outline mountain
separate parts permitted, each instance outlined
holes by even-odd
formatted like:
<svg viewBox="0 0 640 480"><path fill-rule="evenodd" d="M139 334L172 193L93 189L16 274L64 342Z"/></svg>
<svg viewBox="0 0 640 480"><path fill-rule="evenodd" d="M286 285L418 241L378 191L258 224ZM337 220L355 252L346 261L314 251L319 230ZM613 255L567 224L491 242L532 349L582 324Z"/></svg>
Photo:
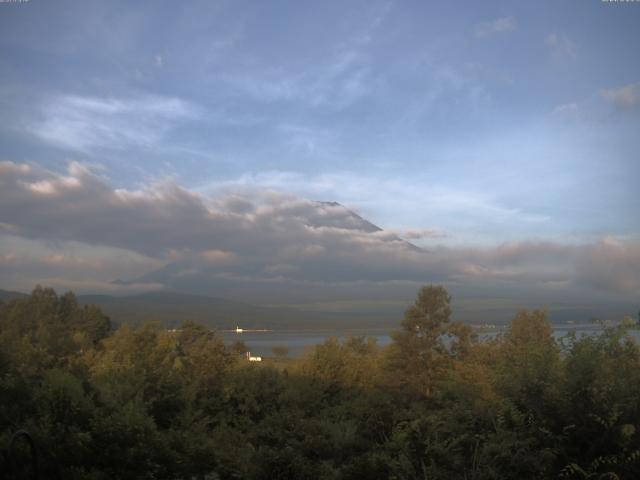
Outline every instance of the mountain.
<svg viewBox="0 0 640 480"><path fill-rule="evenodd" d="M381 228L367 220L338 202L317 201L316 205L329 207L338 210L342 210L343 214L341 218L341 222L327 222L326 217L319 221L318 219L310 219L306 224L313 227L332 226L369 233L384 233L385 231ZM425 252L425 250L408 241L401 238L395 234L387 233L389 239L400 244L404 247L417 252Z"/></svg>
<svg viewBox="0 0 640 480"><path fill-rule="evenodd" d="M191 320L217 330L232 329L238 326L246 328L287 329L330 329L376 327L392 327L397 324L401 312L368 312L344 313L318 310L314 311L292 308L269 308L218 298L164 291L124 296L94 294L78 295L79 303L97 305L108 315L115 326L124 324L139 325L148 321L157 321L168 328L178 328L184 321ZM0 289L0 300L4 301L17 298L27 298L28 294Z"/></svg>
<svg viewBox="0 0 640 480"><path fill-rule="evenodd" d="M254 327L271 328L328 328L395 326L409 301L399 303L397 299L411 299L419 284L427 282L423 260L430 255L391 232L387 232L339 203L279 198L278 202L258 204L247 211L229 211L201 230L195 229L189 234L197 239L190 248L176 248L171 253L171 260L161 267L132 279L119 279L112 282L122 292L154 291L147 293L123 296L101 295L79 295L83 303L97 304L117 324L129 323L136 324L149 320L158 320L172 328L188 319L216 328ZM396 303L383 303L391 297Z"/></svg>
<svg viewBox="0 0 640 480"><path fill-rule="evenodd" d="M230 329L240 326L244 328L288 329L323 328L340 328L346 325L355 328L359 326L394 326L399 318L393 315L385 316L371 316L365 313L351 314L317 311L307 311L290 308L277 308L261 307L245 303L199 295L184 294L173 292L151 292L129 296L89 295L77 296L81 303L98 305L112 320L116 325L123 324L137 325L147 321L159 321L168 328L178 327L184 321L191 320L215 329Z"/></svg>
<svg viewBox="0 0 640 480"><path fill-rule="evenodd" d="M410 300L393 304L365 302L347 309L344 305L308 305L285 307L265 307L219 298L165 291L159 291L133 295L119 296L93 294L77 295L80 303L97 305L108 315L115 326L124 324L139 325L148 321L157 321L168 328L175 328L188 319L218 330L234 329L237 325L243 328L263 328L277 330L336 330L396 328ZM549 309L549 317L552 322L562 324L568 322L587 323L593 318L618 320L629 314L630 308L623 309L612 305L597 309L577 306ZM506 323L516 314L516 309L490 309L480 303L456 306L454 301L454 315L457 319L474 323ZM0 289L0 301L18 298L27 298L28 294Z"/></svg>
<svg viewBox="0 0 640 480"><path fill-rule="evenodd" d="M24 293L21 292L11 291L0 289L0 300L4 301L9 300L16 298L24 298L28 297L28 295Z"/></svg>
<svg viewBox="0 0 640 480"><path fill-rule="evenodd" d="M271 326L273 322L279 318L277 311L238 302L198 295L193 295L162 291L126 296L92 295L79 295L79 299L82 303L98 305L116 324L138 324L148 321L160 321L169 328L175 327L187 319L216 328L235 328L237 324L248 327Z"/></svg>
<svg viewBox="0 0 640 480"><path fill-rule="evenodd" d="M330 226L362 231L371 233L384 231L380 228L341 204L337 202L318 201L314 204L321 207L328 207L335 210L341 211L341 215L334 217L323 215L317 217L309 216L306 223L307 225L315 227Z"/></svg>
<svg viewBox="0 0 640 480"><path fill-rule="evenodd" d="M234 235L226 234L223 229L201 238L199 249L178 252L176 259L159 268L132 279L115 281L119 286L135 284L144 288L152 285L156 288L184 293L218 297L260 304L292 304L379 298L379 294L389 294L389 288L397 288L402 298L410 296L415 292L415 284L428 282L429 274L424 261L430 254L391 232L387 232L337 202L295 202L276 209L268 206L262 207L240 221L234 217ZM405 286L413 282L409 290Z"/></svg>

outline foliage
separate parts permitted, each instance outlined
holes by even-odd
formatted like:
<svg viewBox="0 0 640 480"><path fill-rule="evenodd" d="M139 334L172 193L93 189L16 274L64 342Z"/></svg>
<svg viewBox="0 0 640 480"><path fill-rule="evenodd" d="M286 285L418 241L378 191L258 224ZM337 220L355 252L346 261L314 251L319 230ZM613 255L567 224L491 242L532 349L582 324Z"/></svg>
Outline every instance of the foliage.
<svg viewBox="0 0 640 480"><path fill-rule="evenodd" d="M402 329L394 333L393 338L394 342L388 352L388 366L392 373L392 377L411 389L427 397L431 395L437 383L442 380L453 359L465 354L470 349L471 335L470 327L450 321L451 313L450 303L451 297L442 286L429 285L421 289L413 306L408 309L401 324Z"/></svg>
<svg viewBox="0 0 640 480"><path fill-rule="evenodd" d="M329 339L301 359L289 359L284 349L274 349L280 368L243 361L244 345L227 345L211 330L190 322L171 332L151 322L134 329L125 325L112 332L109 320L95 307L81 306L70 292L59 297L52 289L37 287L30 297L0 302L0 448L7 450L13 433L24 428L34 437L38 450L42 478L257 479L528 479L551 478L584 479L640 479L640 349L629 332L628 322L591 336L570 335L557 342L544 311L519 311L503 335L478 343L468 326L451 321L450 297L444 287L430 286L422 288L388 347L379 347L372 338ZM4 476L10 479L9 462L0 458Z"/></svg>

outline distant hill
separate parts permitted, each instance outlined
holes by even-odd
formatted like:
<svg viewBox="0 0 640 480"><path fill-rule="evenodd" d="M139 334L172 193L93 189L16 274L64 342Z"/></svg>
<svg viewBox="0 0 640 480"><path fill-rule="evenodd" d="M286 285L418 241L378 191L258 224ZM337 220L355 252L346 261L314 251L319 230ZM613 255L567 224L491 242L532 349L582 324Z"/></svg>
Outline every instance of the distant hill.
<svg viewBox="0 0 640 480"><path fill-rule="evenodd" d="M237 325L252 327L267 325L279 319L278 313L264 308L223 299L197 295L192 295L169 292L152 292L128 296L84 295L77 296L82 303L97 305L118 324L138 324L148 321L160 321L169 328L177 326L187 319L216 328L233 328Z"/></svg>
<svg viewBox="0 0 640 480"><path fill-rule="evenodd" d="M403 308L386 308L375 305L347 311L324 311L320 309L306 310L304 306L296 307L265 307L219 298L165 291L159 291L125 296L91 294L78 296L80 303L97 305L109 316L116 327L123 324L138 325L147 321L158 321L168 328L175 328L188 319L215 329L232 329L238 326L245 328L264 328L282 330L354 330L398 327L404 312ZM569 322L588 323L591 318L619 320L628 314L628 310L617 310L612 307L604 311L574 307L549 311L549 318L553 323L562 324ZM490 323L500 324L507 323L517 311L482 309L475 309L467 307L457 319L477 324ZM0 301L29 297L26 293L0 289Z"/></svg>
<svg viewBox="0 0 640 480"><path fill-rule="evenodd" d="M28 294L27 294L20 292L4 290L0 289L0 300L4 300L3 301L12 299L17 298L23 298L28 297Z"/></svg>
<svg viewBox="0 0 640 480"><path fill-rule="evenodd" d="M129 296L87 295L77 296L82 303L98 305L116 324L138 324L148 321L159 321L169 328L179 326L183 321L190 320L218 329L230 329L239 326L246 328L300 329L309 328L333 328L365 326L394 326L399 319L389 319L373 318L364 314L347 314L328 312L311 312L288 308L269 308L212 297L171 292L152 292Z"/></svg>
<svg viewBox="0 0 640 480"><path fill-rule="evenodd" d="M245 328L294 329L330 329L370 327L391 327L397 325L400 317L366 313L342 313L304 310L282 307L278 308L262 307L245 303L201 295L195 295L163 291L124 296L94 294L78 295L80 303L97 305L109 316L115 326L125 324L138 325L147 321L157 321L169 328L177 327L188 319L215 329L230 329L240 326ZM26 293L4 290L0 290L0 300L29 297Z"/></svg>

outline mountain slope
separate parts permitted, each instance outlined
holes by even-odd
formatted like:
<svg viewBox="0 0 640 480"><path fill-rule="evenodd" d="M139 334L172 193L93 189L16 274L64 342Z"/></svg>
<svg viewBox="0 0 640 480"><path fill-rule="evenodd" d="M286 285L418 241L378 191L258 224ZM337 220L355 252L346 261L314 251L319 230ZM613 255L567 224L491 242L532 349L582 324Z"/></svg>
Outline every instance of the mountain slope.
<svg viewBox="0 0 640 480"><path fill-rule="evenodd" d="M424 261L430 254L390 232L386 232L337 202L306 202L281 208L286 214L265 213L268 207L247 221L247 231L237 232L233 242L223 243L217 240L216 234L202 240L203 244L198 251L191 250L181 253L178 258L155 270L128 281L117 280L118 285L134 284L155 285L170 291L228 298L262 304L295 304L340 299L349 301L348 292L358 295L358 289L366 284L381 285L386 282L391 283L393 288L401 283L423 283L429 280ZM378 292L369 291L366 298L377 298Z"/></svg>
<svg viewBox="0 0 640 480"><path fill-rule="evenodd" d="M0 289L0 300L4 301L16 298L26 298L28 295L24 293L15 291L11 291Z"/></svg>
<svg viewBox="0 0 640 480"><path fill-rule="evenodd" d="M104 295L81 295L77 298L83 303L97 305L108 315L116 325L125 324L137 325L147 321L159 321L168 328L175 328L188 319L215 329L230 329L240 326L244 328L288 329L321 328L338 328L364 326L394 326L400 316L383 312L373 314L369 312L353 313L341 313L317 311L307 311L290 308L274 308L264 307L212 297L171 292L153 292L143 294L121 297Z"/></svg>
<svg viewBox="0 0 640 480"><path fill-rule="evenodd" d="M233 328L237 325L245 325L253 327L270 324L277 316L277 312L247 304L212 297L166 292L152 292L128 296L90 295L79 295L79 300L84 303L97 305L117 323L139 324L146 321L159 321L171 328L177 326L185 320L190 320L205 324L210 327L223 328Z"/></svg>

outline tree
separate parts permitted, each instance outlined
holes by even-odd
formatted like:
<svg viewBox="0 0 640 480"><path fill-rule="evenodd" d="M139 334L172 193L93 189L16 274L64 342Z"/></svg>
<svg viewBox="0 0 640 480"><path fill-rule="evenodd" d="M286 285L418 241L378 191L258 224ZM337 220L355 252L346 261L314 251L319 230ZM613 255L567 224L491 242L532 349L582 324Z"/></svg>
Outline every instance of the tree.
<svg viewBox="0 0 640 480"><path fill-rule="evenodd" d="M551 324L547 319L547 313L543 310L535 310L530 312L526 310L520 310L511 322L507 330L505 337L506 342L514 347L524 348L529 347L555 347L555 341L553 335L553 328Z"/></svg>
<svg viewBox="0 0 640 480"><path fill-rule="evenodd" d="M81 306L72 292L68 292L59 297L53 289L37 286L29 297L11 299L5 304L0 305L0 344L7 348L7 354L12 357L15 365L20 365L20 370L24 372L30 371L34 373L44 368L65 365L78 359L81 354L97 347L100 341L109 335L111 328L109 319L98 307L91 305Z"/></svg>
<svg viewBox="0 0 640 480"><path fill-rule="evenodd" d="M498 386L500 391L511 399L523 411L541 416L544 411L557 409L558 401L556 387L560 382L560 363L559 348L553 336L553 328L544 310L536 310L532 311L522 310L512 320L502 340L500 365L498 369Z"/></svg>
<svg viewBox="0 0 640 480"><path fill-rule="evenodd" d="M430 285L424 287L419 291L418 296L414 304L405 313L404 319L401 323L404 330L415 335L420 338L429 337L438 332L443 325L449 323L452 312L450 306L451 297L445 288L441 286Z"/></svg>
<svg viewBox="0 0 640 480"><path fill-rule="evenodd" d="M430 285L421 289L415 302L405 313L400 330L392 335L393 341L389 351L390 367L394 372L400 370L401 374L397 379L400 383L409 385L425 396L431 396L435 384L440 378L450 360L456 356L465 352L471 338L471 331L469 327L462 324L450 321L452 311L450 306L451 298L444 286Z"/></svg>

